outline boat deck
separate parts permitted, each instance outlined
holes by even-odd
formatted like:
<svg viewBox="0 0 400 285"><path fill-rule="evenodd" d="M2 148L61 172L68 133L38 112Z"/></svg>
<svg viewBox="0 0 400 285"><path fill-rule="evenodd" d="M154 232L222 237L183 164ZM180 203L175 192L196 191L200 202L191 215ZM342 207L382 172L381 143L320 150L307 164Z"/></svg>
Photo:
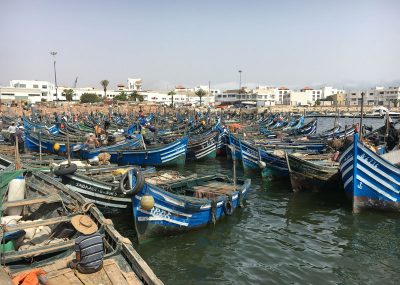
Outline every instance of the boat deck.
<svg viewBox="0 0 400 285"><path fill-rule="evenodd" d="M102 269L96 273L88 274L83 274L75 270L69 268L65 268L66 262L61 260L53 264L41 268L47 273L46 276L48 278L49 284L66 285L96 285L100 284L107 285L134 285L143 284L134 272L125 272L120 268L115 260L113 258L104 260Z"/></svg>
<svg viewBox="0 0 400 285"><path fill-rule="evenodd" d="M223 182L214 181L214 182L203 184L205 185L194 186L193 189L195 193L195 197L199 198L203 198L214 199L219 196L226 195L228 195L237 189L236 188L233 184L227 184Z"/></svg>

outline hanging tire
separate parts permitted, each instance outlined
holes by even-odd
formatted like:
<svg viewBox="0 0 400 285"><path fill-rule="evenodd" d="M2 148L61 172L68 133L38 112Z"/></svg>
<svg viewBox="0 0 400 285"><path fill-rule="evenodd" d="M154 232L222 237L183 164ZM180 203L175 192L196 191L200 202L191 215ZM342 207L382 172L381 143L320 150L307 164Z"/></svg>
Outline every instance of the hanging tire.
<svg viewBox="0 0 400 285"><path fill-rule="evenodd" d="M225 214L225 215L230 216L233 214L233 204L231 200L232 199L229 199L225 200L225 201L223 205L223 210Z"/></svg>
<svg viewBox="0 0 400 285"><path fill-rule="evenodd" d="M58 176L63 176L75 173L77 169L77 165L73 163L70 163L72 164L65 166L67 167L59 166L61 167L53 171L54 174Z"/></svg>
<svg viewBox="0 0 400 285"><path fill-rule="evenodd" d="M136 178L136 182L135 187L131 190L129 186L129 171L125 172L122 176L120 182L120 189L124 194L133 196L137 194L143 187L145 183L145 179L141 173L136 169L133 169L133 172Z"/></svg>

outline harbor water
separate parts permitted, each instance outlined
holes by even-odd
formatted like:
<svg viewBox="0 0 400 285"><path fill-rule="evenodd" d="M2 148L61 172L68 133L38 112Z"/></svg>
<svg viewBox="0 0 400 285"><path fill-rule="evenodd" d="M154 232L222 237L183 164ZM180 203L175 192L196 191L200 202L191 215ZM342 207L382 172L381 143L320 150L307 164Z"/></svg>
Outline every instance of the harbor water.
<svg viewBox="0 0 400 285"><path fill-rule="evenodd" d="M231 217L223 219L216 224L185 234L154 239L135 246L140 254L165 284L377 284L397 284L400 276L400 269L398 265L400 258L400 218L396 213L366 212L357 215L352 213L351 204L341 192L330 193L292 192L289 179L282 181L271 181L267 178L261 178L260 171L244 172L239 162L236 172L252 179L252 190L248 198L246 208L237 210ZM220 173L232 175L233 171L231 159L225 157L199 162L186 164L182 172L203 174ZM120 232L135 241L132 219L128 215L112 219ZM319 118L318 125L320 130L331 128L333 119ZM377 128L383 124L383 120L365 119L364 123ZM340 119L342 126L353 123L353 119Z"/></svg>

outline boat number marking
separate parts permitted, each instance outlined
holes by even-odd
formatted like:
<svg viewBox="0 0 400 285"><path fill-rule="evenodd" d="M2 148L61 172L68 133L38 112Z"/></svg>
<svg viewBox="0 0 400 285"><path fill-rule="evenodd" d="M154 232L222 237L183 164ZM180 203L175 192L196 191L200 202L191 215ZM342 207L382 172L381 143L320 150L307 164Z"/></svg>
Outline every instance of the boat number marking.
<svg viewBox="0 0 400 285"><path fill-rule="evenodd" d="M358 187L357 185L358 189L362 189L363 183L361 182L359 182Z"/></svg>
<svg viewBox="0 0 400 285"><path fill-rule="evenodd" d="M79 183L81 182L76 182L75 185L77 187L86 190L92 191L94 195L95 193L106 195L117 197L118 195L118 193L110 191L99 189L93 186L85 184Z"/></svg>
<svg viewBox="0 0 400 285"><path fill-rule="evenodd" d="M153 207L150 212L152 216L156 216L161 217L166 219L170 219L170 217L171 213L169 212L156 207Z"/></svg>
<svg viewBox="0 0 400 285"><path fill-rule="evenodd" d="M367 156L363 153L364 154L361 154L362 161L363 159L365 163L366 161L371 166L375 168L379 167L378 166L378 163L373 159L371 157Z"/></svg>

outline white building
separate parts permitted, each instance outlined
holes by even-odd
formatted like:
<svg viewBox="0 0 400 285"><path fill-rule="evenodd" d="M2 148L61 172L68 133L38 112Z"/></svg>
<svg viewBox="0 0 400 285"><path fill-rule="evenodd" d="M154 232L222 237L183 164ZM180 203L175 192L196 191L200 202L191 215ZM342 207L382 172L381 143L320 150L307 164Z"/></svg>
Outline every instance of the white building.
<svg viewBox="0 0 400 285"><path fill-rule="evenodd" d="M394 106L394 100L400 101L400 87L375 87L368 90L364 90L350 91L347 94L346 100L348 103L348 105L361 105L361 101L362 95L360 94L364 93L364 105L387 106Z"/></svg>
<svg viewBox="0 0 400 285"><path fill-rule="evenodd" d="M264 86L259 86L252 90L252 93L256 95L256 100L257 106L261 107L268 106L273 106L277 103L276 102L279 97L278 92L279 92L278 88L274 87Z"/></svg>
<svg viewBox="0 0 400 285"><path fill-rule="evenodd" d="M311 105L310 100L310 94L301 90L302 91L292 91L283 96L283 103L284 105L299 106Z"/></svg>
<svg viewBox="0 0 400 285"><path fill-rule="evenodd" d="M131 91L141 91L142 89L142 79L134 79L128 78L127 82L128 86L128 90Z"/></svg>
<svg viewBox="0 0 400 285"><path fill-rule="evenodd" d="M169 91L143 91L139 93L139 94L143 96L144 101L149 102L153 102L159 104L164 104L169 106L172 102L172 96L168 95ZM187 98L186 94L175 94L173 97L175 107L176 106L183 105L187 103Z"/></svg>
<svg viewBox="0 0 400 285"><path fill-rule="evenodd" d="M286 97L293 91L288 88L283 86L279 88L275 91L276 97L276 103L279 104L284 104L284 97Z"/></svg>
<svg viewBox="0 0 400 285"><path fill-rule="evenodd" d="M2 102L13 102L22 101L26 102L33 103L44 101L52 101L55 97L55 89L54 84L47 81L29 80L11 80L8 87L0 87L0 94Z"/></svg>
<svg viewBox="0 0 400 285"><path fill-rule="evenodd" d="M320 90L322 91L321 99L325 99L330 96L332 96L338 94L342 94L346 93L345 90L335 88L331 87L324 87Z"/></svg>

